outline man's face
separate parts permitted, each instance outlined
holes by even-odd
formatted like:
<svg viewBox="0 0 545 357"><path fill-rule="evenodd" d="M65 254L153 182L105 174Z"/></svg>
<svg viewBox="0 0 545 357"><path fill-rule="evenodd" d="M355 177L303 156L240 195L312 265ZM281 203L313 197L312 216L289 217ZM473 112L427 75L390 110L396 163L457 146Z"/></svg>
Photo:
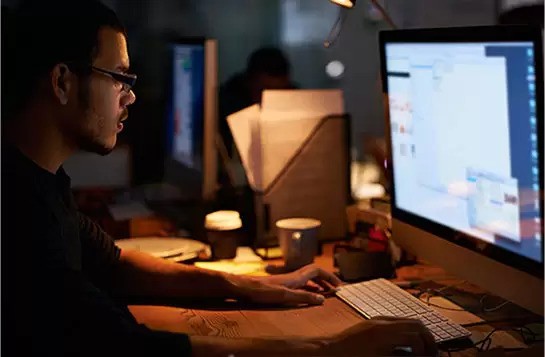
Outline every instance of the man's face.
<svg viewBox="0 0 545 357"><path fill-rule="evenodd" d="M103 73L93 70L87 81L82 80L79 84L79 109L80 113L76 127L76 143L80 149L105 155L112 151L115 146L118 134L123 128L122 121L126 119L128 114L127 107L136 101L133 91L125 92L122 83ZM129 68L129 59L125 35L109 27L104 27L99 30L98 41L99 52L92 64L95 67L113 72L126 73Z"/></svg>

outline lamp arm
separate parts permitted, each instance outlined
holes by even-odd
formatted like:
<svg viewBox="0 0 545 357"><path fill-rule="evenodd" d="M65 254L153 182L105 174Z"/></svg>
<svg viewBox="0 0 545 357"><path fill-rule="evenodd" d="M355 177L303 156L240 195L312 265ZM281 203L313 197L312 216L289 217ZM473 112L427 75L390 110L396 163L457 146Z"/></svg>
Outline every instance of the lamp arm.
<svg viewBox="0 0 545 357"><path fill-rule="evenodd" d="M384 8L378 1L379 0L370 0L373 6L375 6L379 11L389 25L392 29L397 29L397 27L387 12Z"/></svg>
<svg viewBox="0 0 545 357"><path fill-rule="evenodd" d="M323 44L325 48L328 48L334 44L339 35L343 25L346 18L346 15L343 8L339 8L339 14L326 39Z"/></svg>

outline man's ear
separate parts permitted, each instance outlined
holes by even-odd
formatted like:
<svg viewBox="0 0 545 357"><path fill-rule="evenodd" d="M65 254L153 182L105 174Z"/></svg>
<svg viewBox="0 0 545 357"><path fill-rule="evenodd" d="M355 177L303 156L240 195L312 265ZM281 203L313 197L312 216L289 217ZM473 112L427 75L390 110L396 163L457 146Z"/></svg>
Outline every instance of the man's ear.
<svg viewBox="0 0 545 357"><path fill-rule="evenodd" d="M55 96L61 105L67 105L70 91L74 86L74 77L72 72L71 72L66 64L61 63L56 65L51 72L51 83Z"/></svg>

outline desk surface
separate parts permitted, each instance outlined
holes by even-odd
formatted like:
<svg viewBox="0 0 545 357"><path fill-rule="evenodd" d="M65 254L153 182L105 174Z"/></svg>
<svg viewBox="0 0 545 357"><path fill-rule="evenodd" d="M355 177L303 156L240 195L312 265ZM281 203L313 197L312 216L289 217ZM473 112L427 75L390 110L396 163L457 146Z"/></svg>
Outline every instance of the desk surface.
<svg viewBox="0 0 545 357"><path fill-rule="evenodd" d="M311 337L329 335L339 332L365 319L346 304L336 297L330 297L320 306L297 308L255 308L234 303L226 303L219 306L200 306L196 308L184 308L164 306L134 305L128 306L138 321L154 329L198 335L220 336L227 337L257 337L302 336ZM399 269L397 273L400 279L426 279L446 276L445 272L440 268L421 265ZM469 323L482 321L472 314L441 309L439 311L459 323ZM325 245L322 256L316 257L315 263L329 271L334 271L332 257L332 245ZM511 346L520 342L510 334L503 332L494 335L497 343ZM477 335L484 336L494 328L487 325L480 325L469 329ZM469 349L454 355L467 356L474 356L478 354L475 349ZM537 348L536 355L543 356L543 345ZM469 285L467 289L479 289Z"/></svg>

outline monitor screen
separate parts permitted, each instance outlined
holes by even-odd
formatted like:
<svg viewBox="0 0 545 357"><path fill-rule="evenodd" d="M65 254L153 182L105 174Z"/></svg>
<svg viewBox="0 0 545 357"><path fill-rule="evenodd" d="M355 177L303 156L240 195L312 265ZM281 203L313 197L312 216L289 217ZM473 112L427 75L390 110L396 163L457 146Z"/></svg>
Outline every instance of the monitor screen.
<svg viewBox="0 0 545 357"><path fill-rule="evenodd" d="M171 45L172 75L172 89L171 120L167 128L168 151L172 157L180 163L192 168L202 170L202 154L204 102L204 43L176 43Z"/></svg>
<svg viewBox="0 0 545 357"><path fill-rule="evenodd" d="M537 140L535 50L532 42L491 42L469 43L458 42L454 43L390 43L385 46L388 87L396 204L398 208L462 232L538 262L542 261L542 244L543 226L540 209L540 153Z"/></svg>
<svg viewBox="0 0 545 357"><path fill-rule="evenodd" d="M524 26L484 26L479 27L422 29L384 31L379 34L382 79L387 111L387 131L391 180L392 212L392 237L404 249L494 293L543 315L543 237L544 233L543 184L543 42L541 29Z"/></svg>
<svg viewBox="0 0 545 357"><path fill-rule="evenodd" d="M217 41L212 39L196 38L186 38L169 41L169 52L170 78L168 82L168 104L166 120L166 144L165 181L178 186L184 199L196 199L213 200L217 187L217 159L216 155L217 101Z"/></svg>

